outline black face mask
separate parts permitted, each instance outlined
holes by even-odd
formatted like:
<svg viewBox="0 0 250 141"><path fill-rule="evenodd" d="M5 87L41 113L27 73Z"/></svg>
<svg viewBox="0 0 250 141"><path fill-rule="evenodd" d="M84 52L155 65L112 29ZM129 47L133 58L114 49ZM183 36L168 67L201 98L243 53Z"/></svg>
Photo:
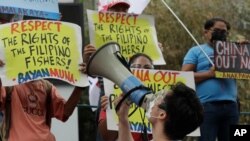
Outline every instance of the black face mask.
<svg viewBox="0 0 250 141"><path fill-rule="evenodd" d="M226 41L227 39L227 31L226 30L216 29L212 32L212 35L211 42L218 40L221 41Z"/></svg>

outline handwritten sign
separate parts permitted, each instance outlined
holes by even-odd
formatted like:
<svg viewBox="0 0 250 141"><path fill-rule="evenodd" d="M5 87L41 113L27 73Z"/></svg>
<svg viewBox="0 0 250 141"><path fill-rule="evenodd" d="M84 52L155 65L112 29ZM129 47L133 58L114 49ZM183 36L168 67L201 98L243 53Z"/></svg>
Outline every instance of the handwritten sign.
<svg viewBox="0 0 250 141"><path fill-rule="evenodd" d="M131 56L138 52L147 54L151 57L156 65L165 64L163 56L159 48L155 29L154 24L154 17L147 15L135 15L124 13L106 13L88 10L87 12L88 16L89 28L90 40L91 44L92 44L98 48L107 43L113 41L117 42L121 46L120 50L122 55L128 60Z"/></svg>
<svg viewBox="0 0 250 141"><path fill-rule="evenodd" d="M60 19L59 9L58 4L58 0L0 0L1 1L0 6L0 13L16 14L21 15L25 15L34 17L38 17L48 19L56 19L54 20Z"/></svg>
<svg viewBox="0 0 250 141"><path fill-rule="evenodd" d="M144 85L152 89L154 93L163 89L169 89L170 86L178 82L182 82L186 84L188 86L194 89L195 89L195 86L193 72L186 72L167 70L157 70L137 69L133 69L132 72L134 75L142 81ZM116 115L115 108L112 102L115 98L121 94L122 92L117 85L106 79L104 79L104 83L105 93L109 98L109 103L107 111L107 119L108 129L111 130L118 130L117 126L118 120ZM131 131L136 132L142 132L143 130L143 125L141 115L142 115L144 115L144 111L140 108L135 111L136 112L129 117L130 127ZM152 131L152 127L151 125L145 117L144 121L147 126L147 130L150 134ZM130 108L129 113L133 112L135 110L136 106L134 103ZM140 114L140 109L142 113L143 114Z"/></svg>
<svg viewBox="0 0 250 141"><path fill-rule="evenodd" d="M4 86L19 84L34 80L44 78L53 78L65 81L73 85L80 86L85 86L88 84L86 76L79 72L79 64L82 63L82 44L81 31L80 26L71 23L55 21L39 20L25 20L23 21L0 25L0 59L4 61L6 65L4 67L0 67L0 75Z"/></svg>
<svg viewBox="0 0 250 141"><path fill-rule="evenodd" d="M226 78L245 79L250 79L250 44L240 44L229 42L227 42L217 41L216 44L214 51L215 59L215 69L216 77L221 78Z"/></svg>

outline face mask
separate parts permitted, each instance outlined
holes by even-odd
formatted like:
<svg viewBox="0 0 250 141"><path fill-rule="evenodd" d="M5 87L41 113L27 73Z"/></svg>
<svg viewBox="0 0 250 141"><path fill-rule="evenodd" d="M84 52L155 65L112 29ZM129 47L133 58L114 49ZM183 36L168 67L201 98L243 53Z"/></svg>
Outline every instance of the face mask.
<svg viewBox="0 0 250 141"><path fill-rule="evenodd" d="M212 34L211 42L218 40L221 41L226 41L227 37L227 32L228 31L224 30L217 29L213 31Z"/></svg>
<svg viewBox="0 0 250 141"><path fill-rule="evenodd" d="M147 109L145 116L148 118L146 119L150 119L151 115L152 107L153 107L155 102L154 101L150 101L148 106Z"/></svg>
<svg viewBox="0 0 250 141"><path fill-rule="evenodd" d="M149 101L148 99L148 102L145 111L146 109L146 113L145 115L149 120L151 117L154 118L159 118L151 115L151 113L152 109L155 104L159 102L159 100L162 100L164 96L163 96L165 92L164 91L163 89L162 91L160 91L153 95L150 99Z"/></svg>

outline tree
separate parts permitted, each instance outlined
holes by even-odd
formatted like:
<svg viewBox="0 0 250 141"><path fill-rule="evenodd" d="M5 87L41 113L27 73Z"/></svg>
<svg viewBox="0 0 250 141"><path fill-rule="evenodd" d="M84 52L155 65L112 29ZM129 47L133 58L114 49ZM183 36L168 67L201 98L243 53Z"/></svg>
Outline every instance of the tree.
<svg viewBox="0 0 250 141"><path fill-rule="evenodd" d="M229 21L232 27L231 32L230 30L229 40L234 41L246 37L250 35L250 9L248 8L250 5L250 0L219 0L177 0L173 1L169 0L165 0L175 13L183 22L200 44L204 42L202 36L203 29L203 25L206 19L214 17L222 17L228 21ZM182 64L183 58L189 48L196 45L192 39L184 29L165 6L162 2L162 0L152 0L148 6L145 11L145 14L149 14L155 16L156 28L158 32L158 41L162 42L165 48L163 54L168 65L160 67L164 69L176 70L180 70ZM250 91L248 88L250 84L250 80L238 80L239 96L241 103L241 111L250 112ZM246 124L250 124L250 115L241 115L240 123Z"/></svg>

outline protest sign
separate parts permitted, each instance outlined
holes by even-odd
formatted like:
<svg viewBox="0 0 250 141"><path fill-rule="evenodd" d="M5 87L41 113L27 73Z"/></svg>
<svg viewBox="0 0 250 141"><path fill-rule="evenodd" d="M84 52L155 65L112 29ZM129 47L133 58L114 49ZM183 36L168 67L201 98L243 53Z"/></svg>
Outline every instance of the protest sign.
<svg viewBox="0 0 250 141"><path fill-rule="evenodd" d="M58 0L1 0L0 7L0 13L4 13L21 15L25 15L34 17L38 17L46 19L53 19L57 20L60 19L59 9L58 4Z"/></svg>
<svg viewBox="0 0 250 141"><path fill-rule="evenodd" d="M88 84L86 76L82 74L79 70L79 64L82 63L82 44L81 31L80 26L70 23L57 21L37 20L26 20L22 21L16 22L0 25L0 59L4 61L5 63L4 67L0 67L0 75L4 86L14 85L27 82L38 79L45 78L53 78L57 79L62 80L76 86L85 86Z"/></svg>
<svg viewBox="0 0 250 141"><path fill-rule="evenodd" d="M215 61L215 69L216 77L219 78L226 78L245 79L250 79L250 44L240 44L236 43L228 42L217 41L215 45L214 53Z"/></svg>
<svg viewBox="0 0 250 141"><path fill-rule="evenodd" d="M132 73L143 82L144 85L152 89L154 93L155 93L163 89L169 89L170 86L178 82L182 82L188 86L194 89L195 89L194 77L193 72L171 71L173 70L157 70L137 69L132 69ZM117 85L106 79L104 79L104 83L105 93L109 98L109 104L107 110L106 109L107 115L107 119L108 129L111 130L118 130L117 124L118 120L116 115L115 108L112 102L115 98L121 94L122 92ZM132 132L141 132L143 131L143 127L142 116L144 115L144 111L140 108L138 108L135 113L130 116L129 119L130 124L130 128ZM152 132L152 127L151 125L145 117L144 121L147 126L147 130L149 134ZM131 107L130 108L129 113L131 113L135 110L137 106L133 103ZM139 110L141 110L141 114L140 112Z"/></svg>
<svg viewBox="0 0 250 141"><path fill-rule="evenodd" d="M87 11L88 17L89 28L90 40L91 44L98 48L107 43L113 41L117 42L120 46L120 51L123 56L128 60L130 57L136 53L145 53L151 57L155 65L165 64L165 62L161 51L158 46L158 44L155 27L154 26L154 17L147 15L135 15L124 13L113 13L108 12L106 13L89 10Z"/></svg>

